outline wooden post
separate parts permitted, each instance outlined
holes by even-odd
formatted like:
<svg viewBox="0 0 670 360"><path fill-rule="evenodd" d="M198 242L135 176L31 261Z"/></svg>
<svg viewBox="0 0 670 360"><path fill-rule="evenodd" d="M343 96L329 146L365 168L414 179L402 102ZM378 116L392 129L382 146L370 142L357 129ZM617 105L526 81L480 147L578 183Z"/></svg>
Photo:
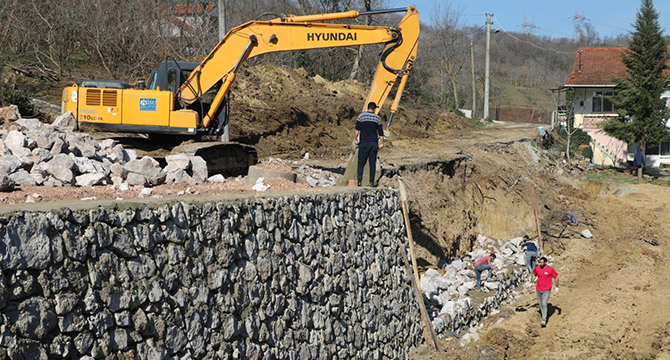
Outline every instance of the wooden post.
<svg viewBox="0 0 670 360"><path fill-rule="evenodd" d="M539 216L537 203L535 191L533 187L531 187L533 200L534 209L536 224L538 236L538 244L540 247L540 254L545 254L543 252L544 246L542 237L541 232Z"/></svg>
<svg viewBox="0 0 670 360"><path fill-rule="evenodd" d="M439 345L439 341L436 335L426 308L423 299L422 293L420 287L420 280L416 260L416 256L414 252L414 245L408 213L407 198L404 185L401 179L399 179L400 201L403 212L404 218L411 256L413 273L414 276L411 276L416 298L419 304L422 321L424 329L423 333L427 343L434 347L435 351L440 352L442 351ZM398 239L403 259L407 267L409 268L409 264L407 260L404 247L400 239Z"/></svg>

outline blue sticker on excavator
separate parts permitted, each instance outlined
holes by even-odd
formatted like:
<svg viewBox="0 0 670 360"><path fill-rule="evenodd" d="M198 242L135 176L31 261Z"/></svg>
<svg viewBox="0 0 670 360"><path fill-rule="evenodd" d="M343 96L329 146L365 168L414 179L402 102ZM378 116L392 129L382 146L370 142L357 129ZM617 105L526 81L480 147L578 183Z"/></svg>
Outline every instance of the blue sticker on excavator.
<svg viewBox="0 0 670 360"><path fill-rule="evenodd" d="M156 111L156 99L154 98L148 99L150 98L140 98L139 102L140 106L140 111Z"/></svg>

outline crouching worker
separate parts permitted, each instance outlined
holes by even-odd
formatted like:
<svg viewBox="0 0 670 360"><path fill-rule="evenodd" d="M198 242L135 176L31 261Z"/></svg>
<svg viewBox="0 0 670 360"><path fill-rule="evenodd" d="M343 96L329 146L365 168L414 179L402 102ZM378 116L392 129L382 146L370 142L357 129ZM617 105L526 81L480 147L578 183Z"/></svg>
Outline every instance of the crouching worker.
<svg viewBox="0 0 670 360"><path fill-rule="evenodd" d="M494 269L492 262L496 259L496 255L492 253L490 255L479 258L475 263L474 269L476 276L476 282L477 290L481 290L481 273L486 270L488 270L488 279L492 278L493 274L492 270Z"/></svg>

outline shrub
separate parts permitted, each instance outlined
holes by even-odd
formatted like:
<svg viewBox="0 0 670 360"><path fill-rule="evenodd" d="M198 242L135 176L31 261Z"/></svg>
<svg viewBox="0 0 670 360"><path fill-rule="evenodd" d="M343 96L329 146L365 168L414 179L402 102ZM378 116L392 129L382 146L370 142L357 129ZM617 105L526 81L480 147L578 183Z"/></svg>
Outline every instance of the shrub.
<svg viewBox="0 0 670 360"><path fill-rule="evenodd" d="M4 92L0 98L4 98L4 103L7 105L16 105L18 108L21 115L27 117L36 117L39 115L39 111L38 111L28 95L24 91L9 89L5 89L0 91Z"/></svg>

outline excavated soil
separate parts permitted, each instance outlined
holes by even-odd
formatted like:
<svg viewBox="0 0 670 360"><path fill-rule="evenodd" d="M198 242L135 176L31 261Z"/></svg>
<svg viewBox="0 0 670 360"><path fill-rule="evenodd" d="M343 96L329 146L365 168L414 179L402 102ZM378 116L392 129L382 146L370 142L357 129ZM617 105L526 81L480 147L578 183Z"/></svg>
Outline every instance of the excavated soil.
<svg viewBox="0 0 670 360"><path fill-rule="evenodd" d="M257 65L242 70L231 90L230 117L231 138L256 146L261 157L301 158L307 151L315 159L338 159L350 155L356 117L362 111L369 87L359 82L348 80L332 83L318 76L310 77L304 70L270 65ZM461 129L470 127L467 120L453 114L450 110L431 104L421 108L400 107L391 126L392 140L429 138L433 133L452 129ZM391 98L380 111L381 116L389 113Z"/></svg>

